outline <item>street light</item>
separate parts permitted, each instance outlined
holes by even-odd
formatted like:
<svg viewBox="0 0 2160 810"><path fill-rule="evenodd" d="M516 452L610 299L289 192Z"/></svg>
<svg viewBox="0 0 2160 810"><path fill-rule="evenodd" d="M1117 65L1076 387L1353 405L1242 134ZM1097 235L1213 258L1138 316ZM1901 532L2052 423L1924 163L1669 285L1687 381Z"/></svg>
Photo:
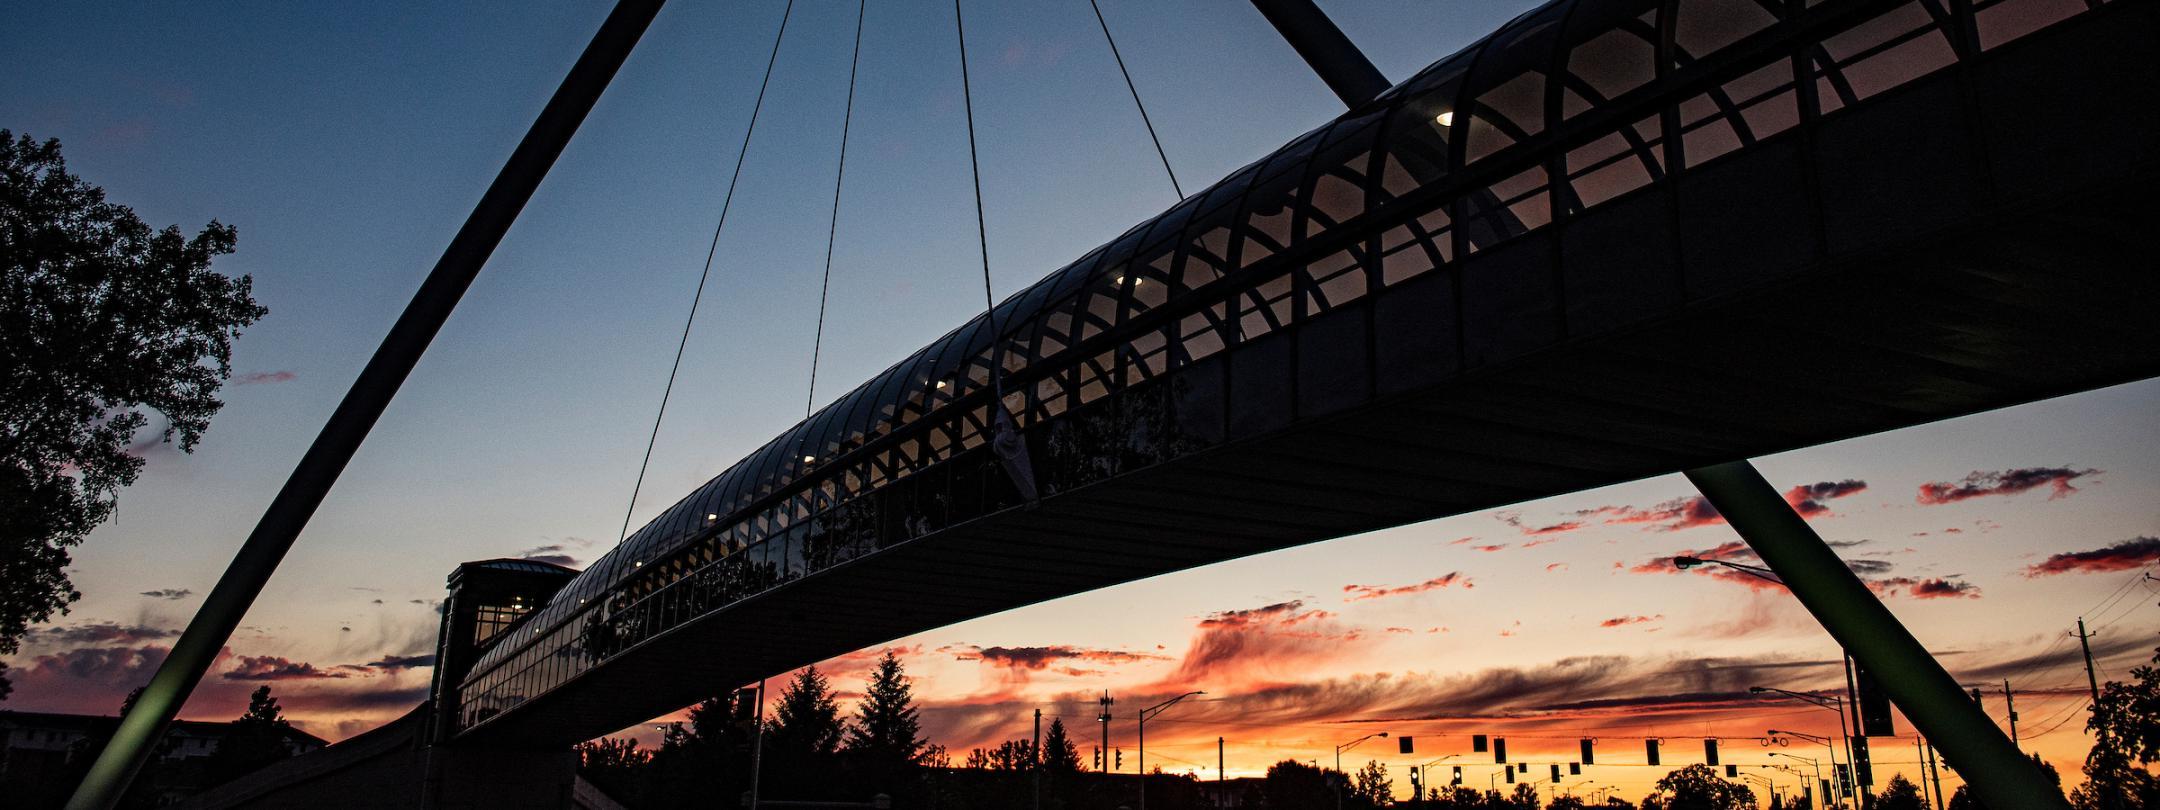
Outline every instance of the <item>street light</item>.
<svg viewBox="0 0 2160 810"><path fill-rule="evenodd" d="M1142 810L1146 809L1146 792L1145 788L1147 775L1145 767L1144 726L1147 719L1159 714L1171 706L1186 698L1205 694L1205 691L1192 691L1172 698L1163 702L1141 710L1137 715L1138 723L1138 762L1137 771L1140 777L1140 797L1139 806Z"/></svg>
<svg viewBox="0 0 2160 810"><path fill-rule="evenodd" d="M1339 779L1347 782L1347 775L1343 773L1341 762L1341 755L1343 751L1347 750L1368 739L1376 737L1385 738L1389 734L1383 731L1369 734L1351 741L1335 746L1335 766ZM1342 783L1338 781L1335 787L1337 810L1341 809L1341 794Z"/></svg>
<svg viewBox="0 0 2160 810"><path fill-rule="evenodd" d="M1430 791L1430 784L1429 777L1425 771L1430 766L1460 756L1460 754L1450 754L1414 767L1417 772L1417 779L1422 789ZM1417 797L1421 802L1423 797Z"/></svg>
<svg viewBox="0 0 2160 810"><path fill-rule="evenodd" d="M1769 752L1768 756L1780 756L1808 763L1814 770L1817 784L1826 784L1823 779L1819 760L1783 752ZM1822 798L1816 805L1823 806L1837 797L1827 796Z"/></svg>
<svg viewBox="0 0 2160 810"><path fill-rule="evenodd" d="M1672 561L1677 570L1685 570L1711 564L1727 567L1780 585L1785 584L1770 569L1749 565L1714 559L1707 559L1688 556L1675 556Z"/></svg>
<svg viewBox="0 0 2160 810"><path fill-rule="evenodd" d="M1852 765L1849 779L1857 779L1859 775L1852 759L1852 742L1849 733L1842 699L1835 696L1815 695L1772 687L1750 686L1748 692L1756 694L1773 693L1802 701L1834 712L1839 719L1840 737L1844 739L1847 765ZM1824 740L1825 747L1829 751L1834 773L1837 762L1837 747ZM1853 788L1844 779L1840 779L1840 788L1847 793L1851 793Z"/></svg>

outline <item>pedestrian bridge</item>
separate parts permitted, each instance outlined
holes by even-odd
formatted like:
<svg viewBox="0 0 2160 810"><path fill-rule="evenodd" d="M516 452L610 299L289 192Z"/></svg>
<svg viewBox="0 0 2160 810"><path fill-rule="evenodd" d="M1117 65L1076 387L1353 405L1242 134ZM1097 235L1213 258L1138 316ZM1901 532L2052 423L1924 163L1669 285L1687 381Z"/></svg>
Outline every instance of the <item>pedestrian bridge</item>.
<svg viewBox="0 0 2160 810"><path fill-rule="evenodd" d="M502 747L553 747L607 733L775 673L915 632L1056 597L1260 552L1927 422L2160 374L2153 185L2160 177L2160 3L2131 0L1556 0L1124 233L895 365L730 467L495 634L473 666L446 671L436 698L456 739Z"/></svg>

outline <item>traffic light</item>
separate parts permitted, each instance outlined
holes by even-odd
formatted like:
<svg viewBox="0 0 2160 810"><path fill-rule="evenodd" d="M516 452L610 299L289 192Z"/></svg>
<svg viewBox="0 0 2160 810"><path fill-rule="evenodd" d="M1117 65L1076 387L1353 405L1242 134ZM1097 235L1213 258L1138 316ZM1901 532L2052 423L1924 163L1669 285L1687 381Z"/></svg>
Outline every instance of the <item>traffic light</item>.
<svg viewBox="0 0 2160 810"><path fill-rule="evenodd" d="M1712 766L1720 765L1718 747L1718 741L1713 738L1704 740L1704 749L1705 763Z"/></svg>
<svg viewBox="0 0 2160 810"><path fill-rule="evenodd" d="M1463 780L1462 766L1453 766L1452 785L1461 785Z"/></svg>
<svg viewBox="0 0 2160 810"><path fill-rule="evenodd" d="M1398 738L1399 753L1404 754L1414 754L1413 737L1409 736L1402 736Z"/></svg>
<svg viewBox="0 0 2160 810"><path fill-rule="evenodd" d="M1516 771L1514 765L1510 765L1505 768L1505 781L1510 784L1516 783Z"/></svg>
<svg viewBox="0 0 2160 810"><path fill-rule="evenodd" d="M1867 668L1855 660L1853 664L1860 716L1860 736L1896 736L1891 713L1891 701L1883 691L1879 681ZM1868 770L1864 767L1860 770L1865 774Z"/></svg>
<svg viewBox="0 0 2160 810"><path fill-rule="evenodd" d="M1571 775L1580 775L1582 763L1571 762L1568 766L1570 776Z"/></svg>
<svg viewBox="0 0 2160 810"><path fill-rule="evenodd" d="M1093 750L1092 760L1094 769L1099 772L1103 771L1103 750L1097 745Z"/></svg>
<svg viewBox="0 0 2160 810"><path fill-rule="evenodd" d="M1122 749L1121 748L1114 750L1114 757L1115 769L1120 770L1122 769Z"/></svg>
<svg viewBox="0 0 2160 810"><path fill-rule="evenodd" d="M1507 763L1506 744L1505 739L1495 737L1492 742L1496 765Z"/></svg>
<svg viewBox="0 0 2160 810"><path fill-rule="evenodd" d="M1738 764L1728 764L1724 766L1726 777L1730 779L1739 777Z"/></svg>
<svg viewBox="0 0 2160 810"><path fill-rule="evenodd" d="M1551 782L1556 784L1560 782L1562 778L1560 765L1556 763L1550 766L1550 774Z"/></svg>
<svg viewBox="0 0 2160 810"><path fill-rule="evenodd" d="M1580 760L1581 764L1594 764L1593 740L1588 738L1580 740Z"/></svg>
<svg viewBox="0 0 2160 810"><path fill-rule="evenodd" d="M1480 733L1473 736L1473 753L1483 753L1488 751L1488 736Z"/></svg>
<svg viewBox="0 0 2160 810"><path fill-rule="evenodd" d="M1867 738L1862 735L1849 738L1849 750L1856 784L1863 786L1870 786L1874 785L1870 750Z"/></svg>
<svg viewBox="0 0 2160 810"><path fill-rule="evenodd" d="M1849 798L1852 794L1852 782L1850 765L1838 763L1833 766L1837 777L1839 796Z"/></svg>
<svg viewBox="0 0 2160 810"><path fill-rule="evenodd" d="M1646 742L1646 750L1647 764L1653 766L1657 766L1661 764L1659 747L1659 740L1655 739L1648 739Z"/></svg>

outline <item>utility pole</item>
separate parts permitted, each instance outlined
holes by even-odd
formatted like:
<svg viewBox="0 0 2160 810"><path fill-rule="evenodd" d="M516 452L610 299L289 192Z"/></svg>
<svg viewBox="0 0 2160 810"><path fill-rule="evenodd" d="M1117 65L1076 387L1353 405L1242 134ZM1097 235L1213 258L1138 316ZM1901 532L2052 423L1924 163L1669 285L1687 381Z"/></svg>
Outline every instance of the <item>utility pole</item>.
<svg viewBox="0 0 2160 810"><path fill-rule="evenodd" d="M1225 783L1224 758L1224 737L1218 736L1218 785Z"/></svg>
<svg viewBox="0 0 2160 810"><path fill-rule="evenodd" d="M1863 761L1867 759L1867 744L1851 654L1847 651L1842 655L1846 680L1846 698L1844 706L1851 714L1852 731L1846 738L1847 755L1857 806L1865 810L1873 806L1872 781L1872 767L1863 770ZM1859 748L1855 748L1854 743L1856 736L1859 740ZM1845 723L1841 712L1841 729Z"/></svg>
<svg viewBox="0 0 2160 810"><path fill-rule="evenodd" d="M2091 698L2096 711L2099 700L2099 694L2093 661L2089 644L2090 633L2086 632L2082 617L2078 621L2078 636L2080 641L2087 673Z"/></svg>
<svg viewBox="0 0 2160 810"><path fill-rule="evenodd" d="M1930 778L1934 785L1935 802L1937 810L1943 810L1944 799L1935 752L1931 742L1927 742L1926 749Z"/></svg>
<svg viewBox="0 0 2160 810"><path fill-rule="evenodd" d="M1043 761L1041 749L1041 712L1038 707L1034 712L1034 740L1032 752L1033 768L1033 805L1036 810L1040 810L1041 804L1041 776Z"/></svg>
<svg viewBox="0 0 2160 810"><path fill-rule="evenodd" d="M1098 719L1101 724L1102 748L1100 766L1103 773L1113 772L1111 756L1109 728L1111 718L1110 709L1114 702L1106 689L1099 701L1100 711Z"/></svg>
<svg viewBox="0 0 2160 810"><path fill-rule="evenodd" d="M1918 768L1922 770L1922 776L1918 781L1922 794L1923 806L1933 806L1929 799L1929 790L1928 781L1925 777L1925 769L1927 760L1925 746L1925 740L1923 736L1915 735L1915 745Z"/></svg>
<svg viewBox="0 0 2160 810"><path fill-rule="evenodd" d="M2014 707L2014 700L2009 682L2006 678L2003 682L2003 689L2006 701L2007 720L2013 745L2019 745L2017 727L2018 715Z"/></svg>

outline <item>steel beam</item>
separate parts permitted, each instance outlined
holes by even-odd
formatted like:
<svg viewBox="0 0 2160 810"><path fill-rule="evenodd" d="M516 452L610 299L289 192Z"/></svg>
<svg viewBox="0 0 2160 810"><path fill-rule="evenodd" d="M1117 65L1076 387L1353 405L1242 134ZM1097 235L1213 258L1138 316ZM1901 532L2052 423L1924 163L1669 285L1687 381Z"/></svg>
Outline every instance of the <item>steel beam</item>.
<svg viewBox="0 0 2160 810"><path fill-rule="evenodd" d="M665 0L620 0L496 177L184 631L139 700L126 715L66 806L70 810L104 810L116 805L188 697L447 318L660 9Z"/></svg>
<svg viewBox="0 0 2160 810"><path fill-rule="evenodd" d="M1960 686L1749 462L1741 460L1688 470L1685 475L1849 654L1877 676L1883 688L1920 732L1944 751L1987 806L2068 810L2066 798L2046 782L2039 770L1969 698Z"/></svg>
<svg viewBox="0 0 2160 810"><path fill-rule="evenodd" d="M1326 15L1310 0L1252 0L1253 4L1284 38L1348 107L1354 108L1372 99L1391 86L1390 82Z"/></svg>

